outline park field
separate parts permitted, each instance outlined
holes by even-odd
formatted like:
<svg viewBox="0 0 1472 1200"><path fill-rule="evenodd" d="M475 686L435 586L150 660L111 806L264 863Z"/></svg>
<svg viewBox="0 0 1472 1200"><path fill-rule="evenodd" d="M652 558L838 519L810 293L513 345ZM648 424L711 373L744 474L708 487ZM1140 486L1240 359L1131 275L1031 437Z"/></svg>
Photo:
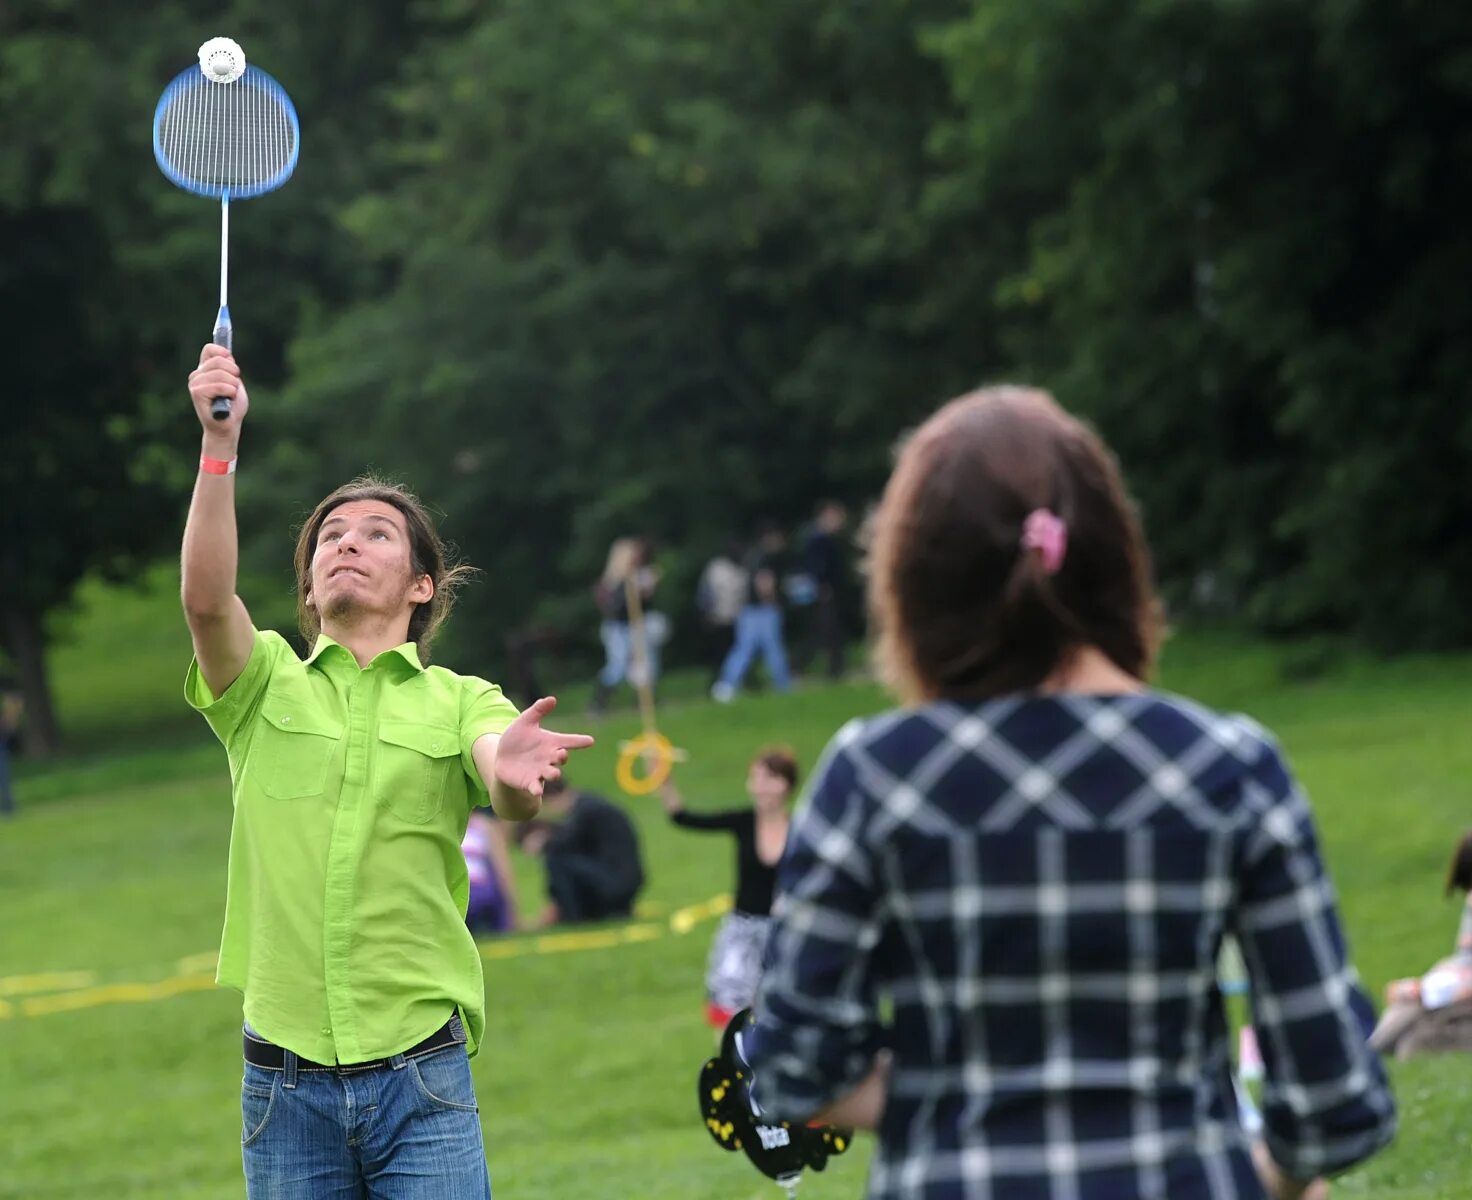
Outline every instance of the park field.
<svg viewBox="0 0 1472 1200"><path fill-rule="evenodd" d="M221 917L230 808L224 757L178 696L188 647L164 575L143 593L89 589L55 653L56 690L75 753L20 773L21 816L0 829L0 1198L105 1197L114 1200L239 1197L239 998L210 984ZM781 1192L708 1139L696 1113L695 1075L712 1042L701 1016L701 977L708 940L731 877L728 844L671 829L653 801L626 800L643 836L650 885L632 922L551 936L522 935L483 942L490 1030L474 1066L497 1200L754 1200ZM1218 633L1181 633L1166 647L1161 685L1255 717L1277 731L1313 797L1360 971L1376 996L1387 979L1420 970L1451 947L1458 911L1440 896L1440 873L1455 836L1472 824L1472 657L1419 658L1386 663L1267 646ZM680 780L693 805L739 802L746 759L765 741L788 741L808 765L843 720L884 706L880 691L860 682L743 699L724 709L699 701L696 683L675 681L660 725L690 756ZM1394 1065L1403 1131L1391 1151L1334 1184L1334 1195L1389 1200L1451 1200L1472 1195L1472 1074L1464 1057ZM599 744L578 761L577 783L610 793L617 745L636 728L627 714L596 725ZM801 1194L814 1200L861 1195L867 1145L803 1182ZM523 907L540 904L534 864L517 861ZM581 725L573 692L562 725Z"/></svg>

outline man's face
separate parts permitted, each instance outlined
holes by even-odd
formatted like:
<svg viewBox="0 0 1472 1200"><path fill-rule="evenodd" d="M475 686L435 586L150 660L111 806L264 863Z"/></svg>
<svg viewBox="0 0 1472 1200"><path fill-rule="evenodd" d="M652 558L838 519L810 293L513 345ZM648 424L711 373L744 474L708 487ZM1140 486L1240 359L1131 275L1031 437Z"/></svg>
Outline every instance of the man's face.
<svg viewBox="0 0 1472 1200"><path fill-rule="evenodd" d="M312 561L312 585L309 599L326 625L363 614L404 617L406 622L415 605L429 601L434 592L429 576L413 576L410 540L403 513L387 502L371 501L350 501L334 508L321 525Z"/></svg>

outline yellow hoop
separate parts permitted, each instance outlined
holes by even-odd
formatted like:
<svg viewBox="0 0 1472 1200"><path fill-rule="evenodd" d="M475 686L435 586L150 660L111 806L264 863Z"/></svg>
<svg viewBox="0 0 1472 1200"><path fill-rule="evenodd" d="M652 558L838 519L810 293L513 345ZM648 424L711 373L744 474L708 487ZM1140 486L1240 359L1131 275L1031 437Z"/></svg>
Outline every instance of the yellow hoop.
<svg viewBox="0 0 1472 1200"><path fill-rule="evenodd" d="M632 796L648 795L662 785L669 776L676 758L676 751L667 737L650 729L624 745L616 767L616 778L621 790ZM636 766L648 754L652 754L656 761L645 776L636 775Z"/></svg>

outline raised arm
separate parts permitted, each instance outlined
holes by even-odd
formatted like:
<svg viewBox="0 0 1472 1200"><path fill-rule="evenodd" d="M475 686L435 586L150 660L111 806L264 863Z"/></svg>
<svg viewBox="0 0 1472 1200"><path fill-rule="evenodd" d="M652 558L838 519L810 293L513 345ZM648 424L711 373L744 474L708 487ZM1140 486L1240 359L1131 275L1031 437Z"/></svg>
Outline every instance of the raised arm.
<svg viewBox="0 0 1472 1200"><path fill-rule="evenodd" d="M237 451L241 425L250 403L234 357L222 347L206 344L201 353L200 364L189 376L189 393L202 428L201 464L184 533L181 567L181 598L201 675L216 699L240 676L250 658L254 638L251 618L236 592L238 549L233 466ZM211 401L219 395L232 399L229 418L217 421L210 414Z"/></svg>
<svg viewBox="0 0 1472 1200"><path fill-rule="evenodd" d="M667 778L656 789L666 813L678 823L682 823L681 819L685 814L685 808L683 798L674 783L672 778ZM652 758L646 757L646 769L653 770Z"/></svg>

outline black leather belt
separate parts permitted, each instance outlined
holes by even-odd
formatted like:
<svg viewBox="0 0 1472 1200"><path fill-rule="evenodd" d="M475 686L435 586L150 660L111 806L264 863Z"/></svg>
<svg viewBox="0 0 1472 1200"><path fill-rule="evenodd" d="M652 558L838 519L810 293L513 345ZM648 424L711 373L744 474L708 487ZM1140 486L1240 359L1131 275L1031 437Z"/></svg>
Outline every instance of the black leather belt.
<svg viewBox="0 0 1472 1200"><path fill-rule="evenodd" d="M419 1057L449 1046L465 1044L465 1036L461 1019L457 1015L451 1017L441 1028L403 1052L405 1058ZM243 1043L244 1061L262 1068L272 1070L284 1070L286 1051L281 1047L245 1032ZM297 1056L297 1070L328 1070L342 1073L369 1070L392 1065L389 1057L349 1064L323 1064Z"/></svg>

